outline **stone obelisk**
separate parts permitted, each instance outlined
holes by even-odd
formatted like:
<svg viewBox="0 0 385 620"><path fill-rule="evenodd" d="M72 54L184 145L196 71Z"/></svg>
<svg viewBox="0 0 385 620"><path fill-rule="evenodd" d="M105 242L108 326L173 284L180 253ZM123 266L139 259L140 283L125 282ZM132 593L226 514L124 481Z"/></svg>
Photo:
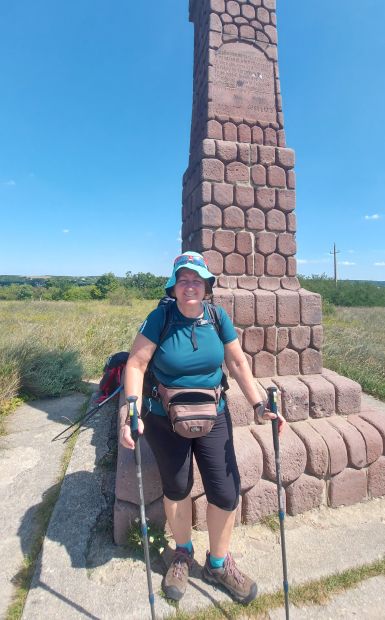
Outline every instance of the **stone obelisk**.
<svg viewBox="0 0 385 620"><path fill-rule="evenodd" d="M190 17L195 29L194 52L193 105L189 164L183 180L183 249L203 252L218 281L213 294L215 302L224 306L233 320L256 381L264 387L274 384L280 389L281 411L289 423L281 439L282 476L288 514L296 514L327 503L332 506L349 504L385 494L385 419L378 410L366 404L361 410L361 388L357 383L322 368L321 296L300 288L296 273L296 242L294 150L286 147L278 66L275 0L190 0ZM236 522L253 523L276 510L275 464L270 425L255 426L252 408L232 380L227 396L234 425L234 441L241 480L241 495ZM119 445L115 495L114 534L116 543L125 543L128 529L138 514L139 503L133 453ZM162 489L156 464L144 436L142 443L144 485L147 515L153 521L163 524ZM204 529L207 502L199 472L194 463L193 514L195 527Z"/></svg>

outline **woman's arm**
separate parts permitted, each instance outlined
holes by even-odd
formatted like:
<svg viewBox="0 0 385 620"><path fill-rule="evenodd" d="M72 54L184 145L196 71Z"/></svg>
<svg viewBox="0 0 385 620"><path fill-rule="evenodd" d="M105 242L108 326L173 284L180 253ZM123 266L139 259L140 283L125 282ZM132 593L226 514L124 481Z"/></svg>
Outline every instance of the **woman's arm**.
<svg viewBox="0 0 385 620"><path fill-rule="evenodd" d="M231 376L234 377L249 403L253 405L261 401L266 402L268 397L262 387L258 388L249 366L248 362L237 338L233 341L224 345L225 353L225 362ZM275 418L275 415L267 409L262 417L266 420ZM285 422L282 416L278 413L279 421L279 432L281 432Z"/></svg>
<svg viewBox="0 0 385 620"><path fill-rule="evenodd" d="M151 359L157 347L157 345L141 334L138 334L135 339L125 368L124 387L125 398L134 395L138 397L137 404L138 411L141 412L143 383L144 374ZM127 413L127 405L126 405L120 418L120 437L123 445L128 448L133 449L134 445L129 426L125 424ZM139 432L143 434L143 423L139 419Z"/></svg>

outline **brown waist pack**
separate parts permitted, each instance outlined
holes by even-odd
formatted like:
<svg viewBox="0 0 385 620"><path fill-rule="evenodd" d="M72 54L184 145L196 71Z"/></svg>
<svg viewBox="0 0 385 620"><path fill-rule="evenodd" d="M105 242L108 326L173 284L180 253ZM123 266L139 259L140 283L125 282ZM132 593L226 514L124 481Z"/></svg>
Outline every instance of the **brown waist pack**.
<svg viewBox="0 0 385 620"><path fill-rule="evenodd" d="M159 383L157 390L171 423L174 432L186 438L197 438L208 434L213 427L217 416L217 407L222 391L221 387L211 389L199 388L169 388Z"/></svg>

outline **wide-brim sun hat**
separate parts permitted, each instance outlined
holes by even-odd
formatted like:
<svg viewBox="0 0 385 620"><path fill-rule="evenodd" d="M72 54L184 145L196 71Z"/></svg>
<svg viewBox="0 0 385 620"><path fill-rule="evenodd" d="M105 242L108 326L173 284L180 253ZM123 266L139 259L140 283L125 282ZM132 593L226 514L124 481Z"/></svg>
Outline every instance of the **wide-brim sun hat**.
<svg viewBox="0 0 385 620"><path fill-rule="evenodd" d="M165 286L166 294L169 295L176 283L176 274L179 269L186 268L197 272L200 277L208 281L211 287L212 287L215 281L215 277L208 269L207 262L203 256L197 252L187 251L182 254L177 256L174 261L173 271L171 276Z"/></svg>

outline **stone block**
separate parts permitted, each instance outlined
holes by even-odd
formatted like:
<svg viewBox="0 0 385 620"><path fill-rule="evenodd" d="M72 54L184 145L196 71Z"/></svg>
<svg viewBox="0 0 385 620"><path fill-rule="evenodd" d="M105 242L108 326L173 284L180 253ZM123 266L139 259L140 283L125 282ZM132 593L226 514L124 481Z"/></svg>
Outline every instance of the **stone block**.
<svg viewBox="0 0 385 620"><path fill-rule="evenodd" d="M243 163L249 165L250 163L250 144L243 143L239 143L238 146L238 159Z"/></svg>
<svg viewBox="0 0 385 620"><path fill-rule="evenodd" d="M295 153L293 149L287 148L276 148L276 157L277 163L281 166L285 168L293 168L295 164Z"/></svg>
<svg viewBox="0 0 385 620"><path fill-rule="evenodd" d="M230 253L225 258L225 270L227 274L234 275L243 275L245 272L245 259L242 255L235 253Z"/></svg>
<svg viewBox="0 0 385 620"><path fill-rule="evenodd" d="M308 475L302 474L299 478L289 485L286 489L286 501L287 513L293 516L318 507L323 503L325 483L324 481Z"/></svg>
<svg viewBox="0 0 385 620"><path fill-rule="evenodd" d="M254 275L257 276L262 276L264 273L265 259L263 255L255 252L254 257Z"/></svg>
<svg viewBox="0 0 385 620"><path fill-rule="evenodd" d="M259 288L263 290L271 291L275 291L279 289L280 287L280 278L272 276L263 276L259 278Z"/></svg>
<svg viewBox="0 0 385 620"><path fill-rule="evenodd" d="M202 143L202 153L204 157L214 157L215 155L215 141L212 139L204 139Z"/></svg>
<svg viewBox="0 0 385 620"><path fill-rule="evenodd" d="M279 327L277 333L277 351L279 352L286 348L288 346L289 342L289 332L288 328L284 327Z"/></svg>
<svg viewBox="0 0 385 620"><path fill-rule="evenodd" d="M262 350L264 345L264 329L261 327L247 327L243 333L243 348L247 353L254 354Z"/></svg>
<svg viewBox="0 0 385 620"><path fill-rule="evenodd" d="M255 300L254 295L251 291L236 289L234 292L234 321L237 326L250 326L254 325L255 313Z"/></svg>
<svg viewBox="0 0 385 620"><path fill-rule="evenodd" d="M266 271L267 275L272 276L280 277L285 275L286 271L286 262L284 257L276 253L274 253L267 256L266 261ZM267 234L269 233L264 233Z"/></svg>
<svg viewBox="0 0 385 620"><path fill-rule="evenodd" d="M278 376L274 378L274 380L281 393L282 408L281 412L285 419L290 422L307 419L309 415L309 395L307 387L295 377L290 375L288 376Z"/></svg>
<svg viewBox="0 0 385 620"><path fill-rule="evenodd" d="M244 212L240 208L233 206L224 209L223 214L223 227L231 229L244 228L245 219Z"/></svg>
<svg viewBox="0 0 385 620"><path fill-rule="evenodd" d="M256 235L256 250L260 253L264 255L268 255L275 251L276 245L276 235L271 232L258 232Z"/></svg>
<svg viewBox="0 0 385 620"><path fill-rule="evenodd" d="M252 235L248 232L237 232L236 237L236 251L243 255L247 255L252 253L253 249L253 239Z"/></svg>
<svg viewBox="0 0 385 620"><path fill-rule="evenodd" d="M300 353L300 365L301 373L305 375L322 373L322 356L320 352L311 348L309 348Z"/></svg>
<svg viewBox="0 0 385 620"><path fill-rule="evenodd" d="M374 426L367 422L360 416L353 414L348 416L347 420L359 430L364 439L366 446L366 451L367 463L370 464L377 460L382 455L383 449L383 441L381 436Z"/></svg>
<svg viewBox="0 0 385 620"><path fill-rule="evenodd" d="M321 435L306 421L291 423L291 428L299 437L305 446L307 454L306 472L309 474L318 478L325 478L327 474L329 465L329 454L327 446Z"/></svg>
<svg viewBox="0 0 385 620"><path fill-rule="evenodd" d="M226 122L223 127L224 140L229 141L236 142L237 140L237 128L235 124L231 122Z"/></svg>
<svg viewBox="0 0 385 620"><path fill-rule="evenodd" d="M205 205L199 210L198 215L199 216L198 223L199 227L205 227L220 228L222 223L222 211L218 206L211 204Z"/></svg>
<svg viewBox="0 0 385 620"><path fill-rule="evenodd" d="M253 375L256 377L268 377L276 375L276 356L266 351L262 351L253 356Z"/></svg>
<svg viewBox="0 0 385 620"><path fill-rule="evenodd" d="M208 250L212 248L213 238L213 231L209 229L199 229L194 236L195 241L198 246L198 251L201 252Z"/></svg>
<svg viewBox="0 0 385 620"><path fill-rule="evenodd" d="M296 187L296 175L294 170L288 170L286 174L286 179L287 188L290 189L295 189Z"/></svg>
<svg viewBox="0 0 385 620"><path fill-rule="evenodd" d="M263 7L257 8L257 12L256 16L258 21L263 24L268 24L270 21L270 15L268 10Z"/></svg>
<svg viewBox="0 0 385 620"><path fill-rule="evenodd" d="M341 435L346 445L348 458L348 466L359 469L363 468L367 465L366 454L366 444L360 432L351 424L345 419L335 415L328 418L328 423L332 425Z"/></svg>
<svg viewBox="0 0 385 620"><path fill-rule="evenodd" d="M281 210L285 212L289 212L294 211L295 207L295 191L287 189L277 189L277 205Z"/></svg>
<svg viewBox="0 0 385 620"><path fill-rule="evenodd" d="M264 144L267 145L272 146L276 146L277 144L277 133L275 129L271 127L267 127L264 131ZM268 184L272 185L271 183Z"/></svg>
<svg viewBox="0 0 385 620"><path fill-rule="evenodd" d="M254 40L255 36L255 31L253 27L249 25L244 25L240 26L240 38Z"/></svg>
<svg viewBox="0 0 385 620"><path fill-rule="evenodd" d="M222 32L222 23L220 17L217 15L212 13L211 15L210 13L210 19L209 26L210 30L217 32Z"/></svg>
<svg viewBox="0 0 385 620"><path fill-rule="evenodd" d="M301 316L301 323L305 325L317 325L322 323L322 306L321 297L319 294L308 291L304 289L300 289L299 294L300 294Z"/></svg>
<svg viewBox="0 0 385 620"><path fill-rule="evenodd" d="M242 522L247 525L253 525L267 516L277 512L277 488L275 483L262 479L252 489L244 494L242 504ZM285 491L283 490L284 506L285 504Z"/></svg>
<svg viewBox="0 0 385 620"><path fill-rule="evenodd" d="M254 413L252 408L245 397L237 382L233 379L229 378L229 388L226 393L227 404L231 415L232 422L234 427L244 427L250 425L254 420Z"/></svg>
<svg viewBox="0 0 385 620"><path fill-rule="evenodd" d="M288 424L281 436L280 441L281 473L283 484L292 482L298 478L305 470L307 458L306 450L303 444L299 438L291 429ZM262 450L264 461L264 469L263 476L269 480L276 481L275 456L271 429L270 425L259 425L251 427L251 432L257 440Z"/></svg>
<svg viewBox="0 0 385 620"><path fill-rule="evenodd" d="M236 427L233 431L234 444L238 467L241 480L241 491L242 493L250 489L260 481L263 469L263 456L260 446L251 433L249 427ZM252 410L251 406L248 407Z"/></svg>
<svg viewBox="0 0 385 620"><path fill-rule="evenodd" d="M263 131L260 126L256 126L252 128L252 142L256 144L262 145L263 143L264 136L263 135ZM258 159L258 154L257 157Z"/></svg>
<svg viewBox="0 0 385 620"><path fill-rule="evenodd" d="M300 287L300 284L297 277L291 276L287 276L289 277L283 277L280 282L281 285L283 289L289 290L298 291Z"/></svg>
<svg viewBox="0 0 385 620"><path fill-rule="evenodd" d="M348 463L347 450L344 442L339 432L335 429L324 419L310 419L308 422L320 435L324 441L327 447L329 455L329 474L333 476L341 472L346 468Z"/></svg>
<svg viewBox="0 0 385 620"><path fill-rule="evenodd" d="M306 385L309 390L309 413L312 418L320 418L333 415L335 411L335 394L334 387L320 375L301 375L300 380Z"/></svg>
<svg viewBox="0 0 385 620"><path fill-rule="evenodd" d="M266 166L270 166L274 164L275 164L275 160L276 156L275 149L273 146L259 146L258 149L258 163L259 163Z"/></svg>
<svg viewBox="0 0 385 620"><path fill-rule="evenodd" d="M243 209L247 209L254 206L254 189L250 186L245 186L237 185L235 188L235 205Z"/></svg>
<svg viewBox="0 0 385 620"><path fill-rule="evenodd" d="M280 325L285 326L295 326L299 324L300 320L300 305L298 292L282 289L276 291L277 305L277 320Z"/></svg>
<svg viewBox="0 0 385 620"><path fill-rule="evenodd" d="M260 187L255 190L255 198L257 206L261 208L265 211L267 211L275 207L275 190L272 188L264 187Z"/></svg>
<svg viewBox="0 0 385 620"><path fill-rule="evenodd" d="M275 325L276 321L276 297L275 293L268 291L258 290L254 292L256 303L255 301L256 319L256 324L260 326L264 326Z"/></svg>
<svg viewBox="0 0 385 620"><path fill-rule="evenodd" d="M251 178L253 183L258 186L262 186L266 185L266 169L263 165L257 164L259 165L254 165L251 170Z"/></svg>
<svg viewBox="0 0 385 620"><path fill-rule="evenodd" d="M334 508L343 505L351 505L365 500L367 496L367 487L366 472L363 470L356 470L348 468L335 476L330 480L329 489L329 499L330 505Z"/></svg>
<svg viewBox="0 0 385 620"><path fill-rule="evenodd" d="M217 13L224 13L225 11L225 1L223 0L210 0L210 8L211 10L216 12Z"/></svg>
<svg viewBox="0 0 385 620"><path fill-rule="evenodd" d="M296 254L296 243L295 236L290 233L282 233L278 235L278 250L282 255L286 256L290 256Z"/></svg>
<svg viewBox="0 0 385 620"><path fill-rule="evenodd" d="M218 121L214 120L209 120L207 123L207 135L209 139L213 140L215 139L222 140L223 135L222 132L222 126ZM213 153L206 153L209 155L213 155Z"/></svg>
<svg viewBox="0 0 385 620"><path fill-rule="evenodd" d="M233 231L225 230L218 230L214 232L213 241L213 247L217 250L222 253L230 253L234 251L235 247L235 234Z"/></svg>
<svg viewBox="0 0 385 620"><path fill-rule="evenodd" d="M251 208L246 211L246 228L254 230L263 231L265 228L265 214L259 209L255 208Z"/></svg>
<svg viewBox="0 0 385 620"><path fill-rule="evenodd" d="M265 346L266 350L272 353L277 353L277 335L278 329L274 326L270 326L272 327L267 327L265 330Z"/></svg>
<svg viewBox="0 0 385 620"><path fill-rule="evenodd" d="M117 499L139 505L140 501L136 472L135 457L134 451L123 447L119 441L118 448L117 467L115 489L115 495ZM145 503L150 504L163 495L160 476L157 464L153 453L144 436L141 440L142 470L144 494Z"/></svg>
<svg viewBox="0 0 385 620"><path fill-rule="evenodd" d="M362 391L361 387L358 383L347 378L339 375L335 372L324 368L322 371L322 376L334 386L336 398L336 407L335 409L337 413L346 415L354 413L359 413L361 409L361 395Z"/></svg>
<svg viewBox="0 0 385 620"><path fill-rule="evenodd" d="M319 351L322 347L323 341L323 326L321 325L317 325L312 327L311 328L311 347ZM325 378L327 378L326 375Z"/></svg>
<svg viewBox="0 0 385 620"><path fill-rule="evenodd" d="M127 545L128 532L135 522L140 516L139 506L131 503L115 499L114 510L114 541L116 545ZM150 504L146 505L146 517L149 522L157 526L158 528L163 529L166 524L166 519L164 511L163 502L162 498L159 499Z"/></svg>
<svg viewBox="0 0 385 620"><path fill-rule="evenodd" d="M226 165L226 181L232 183L240 182L244 182L249 183L249 167L244 164L240 162L232 162ZM216 161L214 160L208 160L211 161Z"/></svg>
<svg viewBox="0 0 385 620"><path fill-rule="evenodd" d="M373 463L369 466L368 471L368 493L371 498L380 497L385 495L385 457L381 456Z"/></svg>
<svg viewBox="0 0 385 620"><path fill-rule="evenodd" d="M383 412L382 412L365 407L363 407L360 414L360 417L373 426L380 434L382 438L383 442L383 454L385 454L385 416Z"/></svg>
<svg viewBox="0 0 385 620"><path fill-rule="evenodd" d="M237 288L237 280L236 276L228 276L220 275L218 279L218 287L221 288Z"/></svg>
<svg viewBox="0 0 385 620"><path fill-rule="evenodd" d="M242 289L250 290L254 290L258 288L258 278L254 276L241 276L239 277L238 278L238 287Z"/></svg>
<svg viewBox="0 0 385 620"><path fill-rule="evenodd" d="M228 0L227 5L227 13L234 17L240 15L240 7L239 2L238 2L234 0Z"/></svg>
<svg viewBox="0 0 385 620"><path fill-rule="evenodd" d="M249 126L243 123L241 123L238 127L238 141L240 142L247 143L251 143L251 130ZM249 29L249 26L241 26L240 29L240 35L243 36L242 34L242 30L244 31L245 28ZM252 29L252 38L254 38L254 32Z"/></svg>
<svg viewBox="0 0 385 620"><path fill-rule="evenodd" d="M276 9L276 0L263 0L263 4L266 8L267 9L272 10L270 11L275 11Z"/></svg>
<svg viewBox="0 0 385 620"><path fill-rule="evenodd" d="M224 163L228 163L237 159L237 146L235 142L218 140L216 143L216 152L217 158L224 162Z"/></svg>
<svg viewBox="0 0 385 620"><path fill-rule="evenodd" d="M215 181L220 182L224 180L224 174L225 168L224 164L220 160L214 159L202 159L201 166L201 176L203 181Z"/></svg>
<svg viewBox="0 0 385 620"><path fill-rule="evenodd" d="M223 258L222 254L214 250L209 250L202 253L208 263L209 269L214 275L220 275L223 271Z"/></svg>
<svg viewBox="0 0 385 620"><path fill-rule="evenodd" d="M223 289L213 288L213 303L221 306L224 308L233 322L234 314L234 297L232 289Z"/></svg>
<svg viewBox="0 0 385 620"><path fill-rule="evenodd" d="M233 185L229 184L221 183L213 183L213 203L220 207L225 207L233 205Z"/></svg>
<svg viewBox="0 0 385 620"><path fill-rule="evenodd" d="M290 257L287 257L287 276L296 276L297 274L297 267L296 258L292 256L288 256Z"/></svg>
<svg viewBox="0 0 385 620"><path fill-rule="evenodd" d="M285 214L279 210L273 209L266 214L266 226L268 230L275 232L284 232L286 229L286 221ZM278 243L280 238L278 237Z"/></svg>
<svg viewBox="0 0 385 620"><path fill-rule="evenodd" d="M278 187L282 188L286 186L286 173L284 169L278 166L273 165L268 167L267 172L267 184L271 187Z"/></svg>
<svg viewBox="0 0 385 620"><path fill-rule="evenodd" d="M283 349L277 356L277 371L278 375L299 375L299 353L291 349Z"/></svg>
<svg viewBox="0 0 385 620"><path fill-rule="evenodd" d="M254 7L247 4L243 4L241 7L241 14L249 20L255 19L255 9Z"/></svg>
<svg viewBox="0 0 385 620"><path fill-rule="evenodd" d="M310 343L311 334L311 330L309 326L297 326L295 327L291 327L289 331L290 333L290 343L291 347L297 351L301 351L309 347Z"/></svg>

